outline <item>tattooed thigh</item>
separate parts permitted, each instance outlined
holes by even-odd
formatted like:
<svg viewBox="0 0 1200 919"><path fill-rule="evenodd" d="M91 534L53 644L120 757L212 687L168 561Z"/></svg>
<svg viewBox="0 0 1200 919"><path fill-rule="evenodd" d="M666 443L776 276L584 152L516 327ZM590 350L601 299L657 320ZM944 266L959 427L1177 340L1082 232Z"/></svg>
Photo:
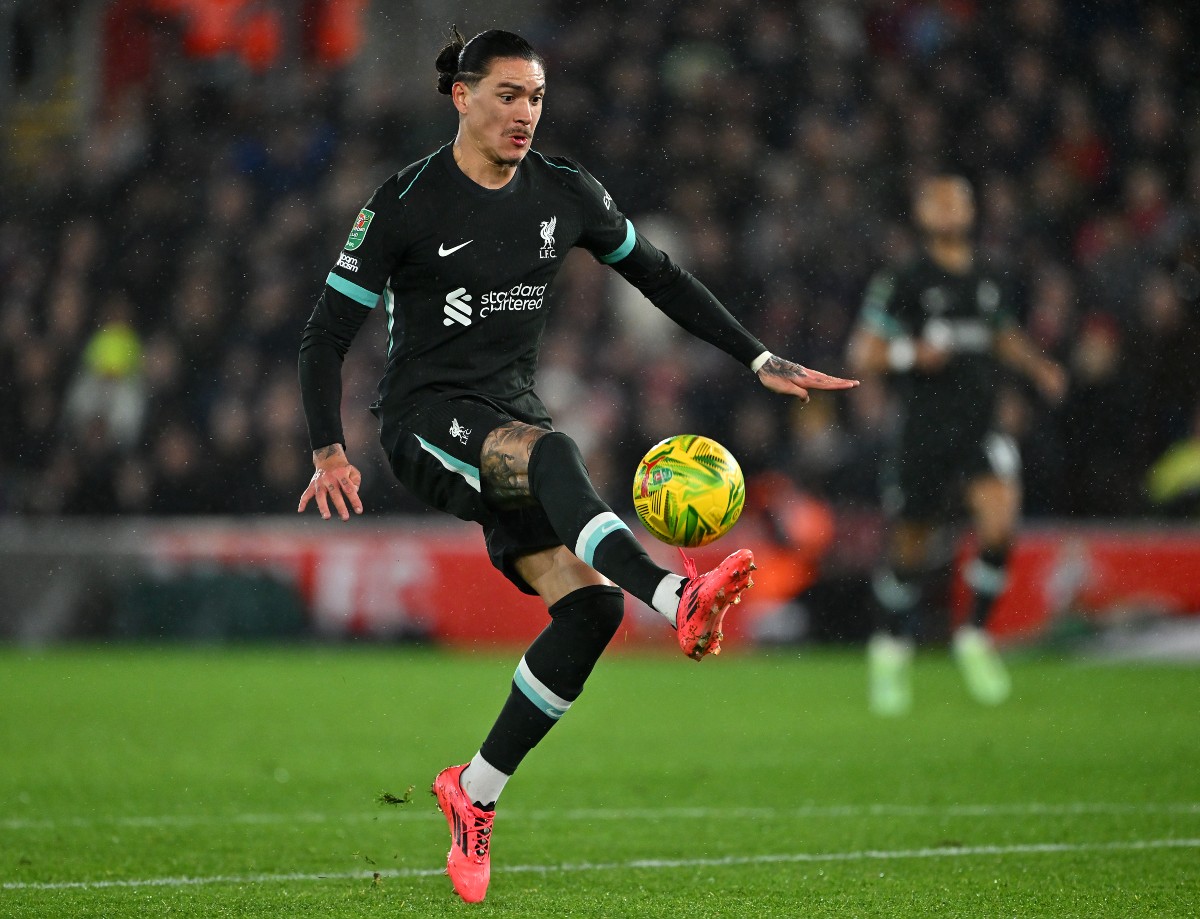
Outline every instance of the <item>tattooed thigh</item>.
<svg viewBox="0 0 1200 919"><path fill-rule="evenodd" d="M503 507L514 507L532 503L528 470L530 456L534 443L548 432L544 429L517 421L510 421L491 431L485 439L481 454L481 478L484 496L493 504Z"/></svg>

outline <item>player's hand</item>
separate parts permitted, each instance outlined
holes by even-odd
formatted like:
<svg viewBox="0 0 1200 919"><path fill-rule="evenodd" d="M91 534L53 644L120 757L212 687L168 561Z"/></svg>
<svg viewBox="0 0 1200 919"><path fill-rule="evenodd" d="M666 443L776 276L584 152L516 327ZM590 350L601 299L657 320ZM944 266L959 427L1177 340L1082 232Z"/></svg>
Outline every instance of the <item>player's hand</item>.
<svg viewBox="0 0 1200 919"><path fill-rule="evenodd" d="M757 372L757 376L765 387L775 392L787 395L793 395L805 402L809 401L808 389L827 390L840 390L858 387L859 381L833 377L772 355Z"/></svg>
<svg viewBox="0 0 1200 919"><path fill-rule="evenodd" d="M351 507L356 514L363 514L363 506L358 491L361 481L361 472L349 462L341 445L335 444L313 451L315 471L300 499L298 512L302 513L313 498L322 517L327 520L331 518L330 504L343 521L349 520Z"/></svg>

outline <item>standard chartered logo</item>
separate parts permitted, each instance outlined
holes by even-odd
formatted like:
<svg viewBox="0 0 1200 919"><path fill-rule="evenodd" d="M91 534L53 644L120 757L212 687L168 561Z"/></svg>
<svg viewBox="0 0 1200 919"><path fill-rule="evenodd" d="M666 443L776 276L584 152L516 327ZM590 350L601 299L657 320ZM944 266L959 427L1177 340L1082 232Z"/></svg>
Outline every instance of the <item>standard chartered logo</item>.
<svg viewBox="0 0 1200 919"><path fill-rule="evenodd" d="M444 311L446 317L443 321L445 326L451 326L456 322L464 326L470 326L472 310L468 304L472 299L471 295L466 293L466 289L460 287L446 295L446 303Z"/></svg>
<svg viewBox="0 0 1200 919"><path fill-rule="evenodd" d="M478 307L478 319L484 319L489 313L502 312L518 312L539 310L543 305L546 285L518 284L506 291L491 291L480 296ZM472 324L473 308L469 305L474 298L461 287L446 295L444 326L451 326L457 323L467 327Z"/></svg>

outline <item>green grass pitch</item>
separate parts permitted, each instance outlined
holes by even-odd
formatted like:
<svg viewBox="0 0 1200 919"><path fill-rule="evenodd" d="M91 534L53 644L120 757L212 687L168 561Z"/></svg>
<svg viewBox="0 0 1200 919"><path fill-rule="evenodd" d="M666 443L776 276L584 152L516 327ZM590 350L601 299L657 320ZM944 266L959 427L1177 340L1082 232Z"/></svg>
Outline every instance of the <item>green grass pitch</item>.
<svg viewBox="0 0 1200 919"><path fill-rule="evenodd" d="M78 648L35 653L0 649L0 917L325 917L464 916L544 917L1189 916L1200 914L1200 668L1029 660L1013 661L1015 698L997 710L970 704L946 658L932 651L917 661L917 709L906 719L883 723L866 714L862 658L850 652L731 654L697 664L679 657L615 653L602 660L584 696L527 761L502 799L493 842L493 881L487 902L462 905L440 873L449 837L427 789L437 769L473 755L502 700L518 654L458 654L386 647L277 649ZM382 806L380 793L403 796L413 786L410 804Z"/></svg>

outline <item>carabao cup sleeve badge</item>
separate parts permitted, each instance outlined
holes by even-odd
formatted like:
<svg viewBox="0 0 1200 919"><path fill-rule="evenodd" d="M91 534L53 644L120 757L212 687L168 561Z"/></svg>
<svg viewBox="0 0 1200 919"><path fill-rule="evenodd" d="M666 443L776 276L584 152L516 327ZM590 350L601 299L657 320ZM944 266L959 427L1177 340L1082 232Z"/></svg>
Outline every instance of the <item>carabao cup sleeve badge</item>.
<svg viewBox="0 0 1200 919"><path fill-rule="evenodd" d="M363 209L360 212L353 226L346 244L343 249L347 251L352 251L360 247L364 240L370 225L375 215L374 212L368 209Z"/></svg>

